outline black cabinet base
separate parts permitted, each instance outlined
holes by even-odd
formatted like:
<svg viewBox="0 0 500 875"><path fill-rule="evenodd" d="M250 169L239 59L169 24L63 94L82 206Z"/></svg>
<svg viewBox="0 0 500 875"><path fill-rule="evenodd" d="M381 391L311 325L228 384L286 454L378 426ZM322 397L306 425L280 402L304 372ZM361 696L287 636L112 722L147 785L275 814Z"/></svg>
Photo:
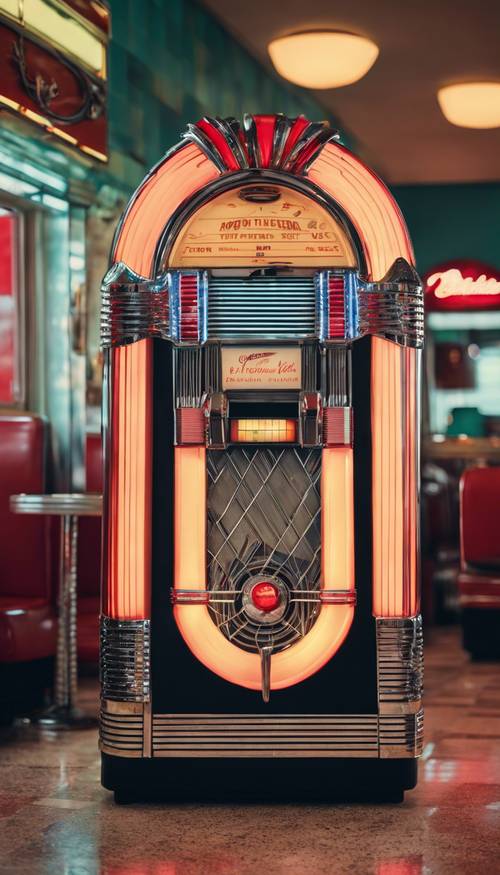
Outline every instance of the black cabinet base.
<svg viewBox="0 0 500 875"><path fill-rule="evenodd" d="M102 783L105 788L114 791L116 803L122 804L145 801L173 801L199 802L203 801L278 802L309 801L336 802L356 801L397 803L403 801L404 791L416 786L418 762L414 759L343 759L339 758L317 759L312 758L268 759L241 758L129 759L102 754Z"/></svg>
<svg viewBox="0 0 500 875"><path fill-rule="evenodd" d="M491 659L496 660L500 659L500 610L488 608L464 608L462 614L463 648L470 653L472 659Z"/></svg>

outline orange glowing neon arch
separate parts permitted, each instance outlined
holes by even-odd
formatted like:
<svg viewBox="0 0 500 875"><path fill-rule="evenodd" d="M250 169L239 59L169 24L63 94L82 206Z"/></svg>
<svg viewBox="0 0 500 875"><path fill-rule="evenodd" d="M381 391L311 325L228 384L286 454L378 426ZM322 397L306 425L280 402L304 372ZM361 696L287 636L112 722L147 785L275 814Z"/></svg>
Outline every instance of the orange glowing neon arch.
<svg viewBox="0 0 500 875"><path fill-rule="evenodd" d="M413 254L406 227L392 195L376 175L348 150L332 140L334 134L323 125L311 125L302 117L292 122L276 116L259 116L246 121L245 134L232 122L205 119L189 129L185 142L159 163L134 194L118 231L113 251L113 262L121 261L141 276L152 277L158 246L167 225L195 196L218 179L236 177L243 170L271 169L309 182L329 196L355 229L363 250L367 279L380 280L399 256L413 264ZM128 347L113 349L110 354L116 408L115 437L118 458L111 468L109 493L111 505L107 535L109 560L103 612L122 619L150 617L150 525L151 423L151 340L142 340ZM176 605L175 614L180 631L197 658L221 676L251 688L260 688L260 657L243 651L225 639L214 625L204 605ZM304 640L273 656L271 686L275 689L294 684L315 672L331 658L346 636L355 613L353 605L323 605L318 619ZM354 589L353 525L347 526L345 511L352 524L352 449L323 450L323 484L341 471L344 489L325 500L322 516L337 515L345 523L345 544L332 545L337 526L323 532L323 571L323 588L335 587L329 580L342 578L342 589ZM188 477L200 498L204 480L204 449L176 449L176 468L193 467ZM192 579L180 566L176 557L176 586L197 589L204 587L205 574L200 561ZM126 440L131 417L123 412L132 391L136 399L133 415L136 439ZM139 498L140 513L131 511L126 478L134 482ZM203 543L193 552L193 501L189 505L190 555L204 556ZM383 604L383 577L374 580L374 605ZM384 493L384 470L375 469L377 495ZM179 531L188 531L182 520L187 508L176 507ZM374 539L385 537L383 526L374 520ZM203 538L205 506L199 501L203 514L197 537ZM376 344L372 354L376 362L381 346ZM374 506L374 516L378 518L381 509ZM177 498L185 491L176 489Z"/></svg>
<svg viewBox="0 0 500 875"><path fill-rule="evenodd" d="M353 460L351 448L323 449L321 490L322 512L322 563L321 588L354 592L354 558ZM174 574L174 588L186 591L206 589L206 447L176 447L175 452L175 508L174 512L176 536ZM192 652L204 665L227 680L252 689L261 689L260 655L243 650L225 638L213 622L205 605L179 604L174 607L174 615L181 634ZM344 641L354 618L354 606L350 604L323 604L317 619L305 637L287 649L273 655L271 669L271 689L280 689L297 683L312 675L328 662Z"/></svg>

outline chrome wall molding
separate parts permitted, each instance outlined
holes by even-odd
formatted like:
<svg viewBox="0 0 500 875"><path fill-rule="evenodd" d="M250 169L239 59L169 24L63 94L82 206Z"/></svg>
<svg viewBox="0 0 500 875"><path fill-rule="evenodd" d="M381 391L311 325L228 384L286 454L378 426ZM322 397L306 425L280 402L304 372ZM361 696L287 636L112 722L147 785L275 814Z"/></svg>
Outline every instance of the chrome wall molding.
<svg viewBox="0 0 500 875"><path fill-rule="evenodd" d="M423 643L422 620L420 615L413 618L400 619L392 618L376 618L377 664L379 712L382 715L394 715L415 714L420 712L423 686Z"/></svg>
<svg viewBox="0 0 500 875"><path fill-rule="evenodd" d="M144 705L137 703L118 703L104 699L101 704L100 720L99 743L100 750L105 753L130 758L139 758L144 756Z"/></svg>
<svg viewBox="0 0 500 875"><path fill-rule="evenodd" d="M170 338L170 323L169 318L170 302L169 277L166 273L152 280L148 279L137 274L121 262L117 262L106 274L101 289L101 346L105 348L124 345L149 337L160 337L166 339Z"/></svg>
<svg viewBox="0 0 500 875"><path fill-rule="evenodd" d="M100 637L100 674L103 699L121 702L148 702L150 698L150 620L117 620L102 616L101 620Z"/></svg>

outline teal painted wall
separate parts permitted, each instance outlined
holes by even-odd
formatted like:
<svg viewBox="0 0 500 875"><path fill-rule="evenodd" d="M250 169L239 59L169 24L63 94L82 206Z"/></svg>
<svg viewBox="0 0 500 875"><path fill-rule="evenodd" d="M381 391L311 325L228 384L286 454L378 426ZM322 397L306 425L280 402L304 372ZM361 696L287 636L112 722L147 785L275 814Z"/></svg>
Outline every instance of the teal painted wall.
<svg viewBox="0 0 500 875"><path fill-rule="evenodd" d="M453 259L468 258L478 259L500 269L500 183L482 184L395 186L392 190L406 219L414 246L418 270L422 274L440 262Z"/></svg>
<svg viewBox="0 0 500 875"><path fill-rule="evenodd" d="M206 10L193 0L111 0L112 30L109 59L109 140L111 152L110 174L130 187L135 187L145 173L179 137L188 122L193 122L205 114L241 117L244 112L283 113L292 116L302 113L314 120L324 119L327 112L304 91L290 86L266 70L240 46Z"/></svg>

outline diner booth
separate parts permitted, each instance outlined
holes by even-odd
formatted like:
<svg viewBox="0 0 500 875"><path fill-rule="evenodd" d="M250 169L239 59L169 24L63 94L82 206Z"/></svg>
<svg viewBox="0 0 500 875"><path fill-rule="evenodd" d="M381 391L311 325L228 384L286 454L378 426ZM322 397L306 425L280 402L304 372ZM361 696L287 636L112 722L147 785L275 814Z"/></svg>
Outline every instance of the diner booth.
<svg viewBox="0 0 500 875"><path fill-rule="evenodd" d="M424 524L432 530L436 553L441 555L441 568L434 569L435 583L447 562L463 628L464 647L474 656L500 655L500 538L498 525L500 500L500 271L473 259L442 264L429 271L426 276L426 322L427 326L424 458L424 505L426 517ZM426 473L430 498L426 498Z"/></svg>
<svg viewBox="0 0 500 875"><path fill-rule="evenodd" d="M76 674L76 658L97 666L100 520L82 521L78 576L82 590L72 592L68 615L74 637L76 612L79 616L78 648L68 656L66 637L62 636L60 579L61 543L65 517L47 504L50 493L101 492L101 460L100 435L87 434L86 383L89 371L87 348L88 278L95 261L95 247L89 246L89 214L96 209L101 169L107 160L106 62L110 12L105 2L62 4L42 0L38 3L0 3L0 564L0 721L6 722L43 704L54 692L54 661L71 662ZM31 496L31 507L28 499L12 500L12 496Z"/></svg>

